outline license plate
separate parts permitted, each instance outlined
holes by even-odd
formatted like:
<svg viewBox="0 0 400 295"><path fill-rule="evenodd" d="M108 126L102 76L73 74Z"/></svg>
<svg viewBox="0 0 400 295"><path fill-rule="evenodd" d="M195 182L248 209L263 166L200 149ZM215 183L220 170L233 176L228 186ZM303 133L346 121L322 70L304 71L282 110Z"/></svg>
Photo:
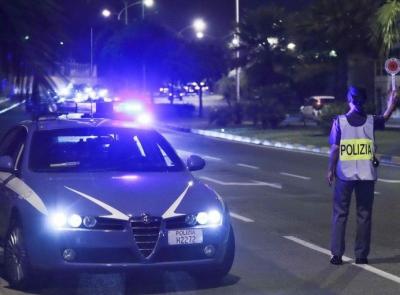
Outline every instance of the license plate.
<svg viewBox="0 0 400 295"><path fill-rule="evenodd" d="M198 244L203 242L203 233L202 229L181 229L183 230L178 230L168 231L168 244L171 245L181 245L194 244Z"/></svg>

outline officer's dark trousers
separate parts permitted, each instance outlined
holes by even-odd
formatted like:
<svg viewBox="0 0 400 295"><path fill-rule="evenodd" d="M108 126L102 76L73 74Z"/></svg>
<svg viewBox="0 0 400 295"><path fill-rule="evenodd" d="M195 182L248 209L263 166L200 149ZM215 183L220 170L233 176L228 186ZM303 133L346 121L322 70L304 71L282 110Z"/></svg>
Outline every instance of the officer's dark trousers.
<svg viewBox="0 0 400 295"><path fill-rule="evenodd" d="M344 181L337 178L335 183L333 207L332 230L331 251L333 255L343 256L345 249L345 237L346 227L351 199L351 195L355 190L357 215L357 226L355 246L355 258L367 258L370 250L372 209L374 197L374 191L375 181Z"/></svg>

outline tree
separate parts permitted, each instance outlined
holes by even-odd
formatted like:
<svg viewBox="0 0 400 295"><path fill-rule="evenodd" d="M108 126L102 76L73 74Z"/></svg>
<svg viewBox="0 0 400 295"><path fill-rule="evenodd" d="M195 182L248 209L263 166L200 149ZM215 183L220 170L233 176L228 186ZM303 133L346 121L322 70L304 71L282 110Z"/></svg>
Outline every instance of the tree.
<svg viewBox="0 0 400 295"><path fill-rule="evenodd" d="M0 31L0 73L0 77L7 80L9 84L25 90L25 94L29 94L31 86L36 89L43 87L47 89L52 88L53 84L50 78L50 74L54 71L57 59L57 46L59 46L59 41L65 39L61 34L59 27L63 22L60 8L55 0L28 1L20 0L6 1L8 0L0 0L0 28L7 28Z"/></svg>
<svg viewBox="0 0 400 295"><path fill-rule="evenodd" d="M240 27L240 31L241 45L239 49L243 58L239 61L245 73L247 80L247 89L243 92L248 93L247 98L250 102L249 113L253 118L254 123L261 120L264 127L268 125L276 127L285 114L295 102L295 97L293 79L293 71L296 60L295 51L292 43L288 50L288 45L292 42L288 37L285 26L288 14L283 7L272 5L267 6L261 6L254 10L247 12Z"/></svg>
<svg viewBox="0 0 400 295"><path fill-rule="evenodd" d="M400 31L399 27L400 15L400 1L396 0L387 0L383 5L379 7L378 12L377 10L374 26L374 36L376 41L382 42L381 51L386 56L395 45L400 42Z"/></svg>
<svg viewBox="0 0 400 295"><path fill-rule="evenodd" d="M182 52L183 54L179 60L181 71L180 78L182 82L186 83L195 81L200 86L198 94L199 98L199 117L203 117L203 84L210 84L220 79L227 70L227 59L226 52L223 46L214 40L196 40L191 42L185 42Z"/></svg>
<svg viewBox="0 0 400 295"><path fill-rule="evenodd" d="M295 24L290 30L299 46L299 50L303 53L304 57L309 60L315 59L315 62L322 62L323 64L332 65L335 71L335 97L345 97L345 93L349 79L348 75L349 71L349 63L353 56L364 58L372 58L376 57L377 51L377 45L370 42L372 20L379 5L379 2L375 0L356 0L352 1L342 0L338 0L334 4L329 0L316 0L307 10L294 16L292 23Z"/></svg>

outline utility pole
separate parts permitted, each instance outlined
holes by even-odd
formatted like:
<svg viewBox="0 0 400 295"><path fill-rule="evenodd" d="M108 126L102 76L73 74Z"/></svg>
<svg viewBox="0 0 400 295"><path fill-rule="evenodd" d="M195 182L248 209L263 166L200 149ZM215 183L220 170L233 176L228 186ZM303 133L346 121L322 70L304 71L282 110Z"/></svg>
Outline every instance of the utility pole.
<svg viewBox="0 0 400 295"><path fill-rule="evenodd" d="M91 79L93 75L93 49L94 45L93 38L93 27L91 27L90 30L90 75Z"/></svg>
<svg viewBox="0 0 400 295"><path fill-rule="evenodd" d="M236 0L236 30L235 34L238 41L238 47L236 51L236 58L237 62L239 62L240 56L240 50L239 52L240 44L239 28L240 18L240 14L239 10L240 6L239 0ZM239 65L236 68L236 93L237 103L239 103L241 98L240 87L241 69Z"/></svg>
<svg viewBox="0 0 400 295"><path fill-rule="evenodd" d="M124 5L125 17L125 25L128 25L128 1L124 1Z"/></svg>

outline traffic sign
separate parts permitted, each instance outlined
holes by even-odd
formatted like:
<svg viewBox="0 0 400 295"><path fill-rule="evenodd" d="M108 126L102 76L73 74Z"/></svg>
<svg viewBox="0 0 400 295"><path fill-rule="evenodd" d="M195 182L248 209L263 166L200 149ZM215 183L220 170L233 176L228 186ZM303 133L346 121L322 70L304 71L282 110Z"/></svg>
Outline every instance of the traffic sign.
<svg viewBox="0 0 400 295"><path fill-rule="evenodd" d="M393 75L397 75L400 71L400 61L396 58L390 58L386 60L385 65L385 69L388 74Z"/></svg>

